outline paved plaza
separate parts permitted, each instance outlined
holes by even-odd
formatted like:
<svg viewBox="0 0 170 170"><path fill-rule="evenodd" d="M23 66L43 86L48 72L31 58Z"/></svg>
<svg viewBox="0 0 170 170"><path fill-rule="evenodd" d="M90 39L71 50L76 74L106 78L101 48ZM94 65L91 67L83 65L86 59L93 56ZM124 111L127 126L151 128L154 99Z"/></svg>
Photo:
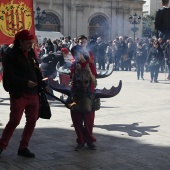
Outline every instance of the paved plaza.
<svg viewBox="0 0 170 170"><path fill-rule="evenodd" d="M25 122L25 117L23 116L22 121L15 131L10 141L8 148L4 150L0 158L0 170L84 170L170 170L170 81L165 80L165 73L159 73L159 83L150 83L150 74L146 72L144 76L145 80L137 80L136 72L115 71L110 77L103 79L98 79L98 88L110 88L112 85L117 86L120 79L123 83L121 92L113 98L105 99L101 99L101 109L96 112L94 130L94 135L97 139L95 145L99 148L95 151L86 148L79 152L73 151L76 145L76 135L73 127L69 126L72 124L69 111L63 104L57 101L50 101L52 116L50 120L39 119L37 122L37 126L31 139L29 149L36 154L36 158L25 158L17 155L18 146ZM3 90L2 83L0 83L0 135L9 118L9 105L8 94ZM56 96L60 97L60 94L56 92ZM2 101L3 97L7 100Z"/></svg>

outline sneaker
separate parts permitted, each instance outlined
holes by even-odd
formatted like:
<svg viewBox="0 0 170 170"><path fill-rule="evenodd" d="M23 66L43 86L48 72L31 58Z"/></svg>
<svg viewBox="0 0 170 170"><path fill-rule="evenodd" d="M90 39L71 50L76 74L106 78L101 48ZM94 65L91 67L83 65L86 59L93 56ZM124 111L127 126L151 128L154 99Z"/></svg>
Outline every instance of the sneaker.
<svg viewBox="0 0 170 170"><path fill-rule="evenodd" d="M154 81L151 79L150 82L151 83Z"/></svg>
<svg viewBox="0 0 170 170"><path fill-rule="evenodd" d="M84 144L79 144L75 147L75 151L80 151L84 149Z"/></svg>
<svg viewBox="0 0 170 170"><path fill-rule="evenodd" d="M92 143L87 143L87 145L89 148L89 149L93 150L97 150L97 147Z"/></svg>
<svg viewBox="0 0 170 170"><path fill-rule="evenodd" d="M141 79L144 80L143 76Z"/></svg>
<svg viewBox="0 0 170 170"><path fill-rule="evenodd" d="M156 80L154 80L155 83L160 83Z"/></svg>
<svg viewBox="0 0 170 170"><path fill-rule="evenodd" d="M25 149L18 149L18 155L21 156L27 157L30 158L34 158L35 156L35 154L30 152L27 148L23 148Z"/></svg>

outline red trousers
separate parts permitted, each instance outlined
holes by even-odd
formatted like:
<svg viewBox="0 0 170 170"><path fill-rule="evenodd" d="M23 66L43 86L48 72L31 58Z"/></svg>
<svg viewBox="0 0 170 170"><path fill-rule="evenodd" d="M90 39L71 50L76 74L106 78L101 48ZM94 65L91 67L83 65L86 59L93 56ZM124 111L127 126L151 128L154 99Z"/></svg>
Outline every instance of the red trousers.
<svg viewBox="0 0 170 170"><path fill-rule="evenodd" d="M92 112L84 114L82 113L71 111L71 116L73 123L77 136L77 143L83 143L81 144L87 143L91 143L96 141L96 140L93 136L92 134L94 122L95 112Z"/></svg>
<svg viewBox="0 0 170 170"><path fill-rule="evenodd" d="M31 137L35 127L38 116L39 106L39 98L38 94L33 95L31 94L24 94L19 98L14 98L13 94L10 94L10 117L9 121L6 126L2 134L2 136L0 140L0 148L5 150L8 145L10 139L14 131L19 124L23 114L24 110L25 110L26 119L26 123L23 132L22 137L19 148L27 148Z"/></svg>

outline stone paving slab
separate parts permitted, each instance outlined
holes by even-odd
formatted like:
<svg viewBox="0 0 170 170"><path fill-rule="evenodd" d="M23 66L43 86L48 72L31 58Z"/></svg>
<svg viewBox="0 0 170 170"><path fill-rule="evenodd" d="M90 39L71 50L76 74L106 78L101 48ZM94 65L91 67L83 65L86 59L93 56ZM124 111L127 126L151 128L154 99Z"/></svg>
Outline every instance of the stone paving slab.
<svg viewBox="0 0 170 170"><path fill-rule="evenodd" d="M159 73L159 83L149 83L150 73L145 73L145 80L137 80L136 72L115 71L110 77L103 79L98 79L98 89L103 87L110 88L112 85L117 86L120 79L123 83L121 92L116 97L107 99L101 99L101 109L96 112L95 121L94 134L97 139L96 145L99 149L95 151L88 150L87 148L80 152L75 152L74 148L76 145L76 135L74 129L70 125L72 124L69 112L59 101L50 102L52 113L52 118L48 120L39 119L35 130L30 142L29 149L37 155L34 159L25 158L17 156L17 151L20 139L25 123L25 117L23 116L20 124L15 131L10 141L8 148L4 151L0 157L0 170L70 170L153 170L170 170L170 124L170 81L165 80L165 73ZM9 118L9 100L0 101L0 135ZM0 99L9 97L2 87L2 83L0 83ZM54 93L59 97L60 93Z"/></svg>

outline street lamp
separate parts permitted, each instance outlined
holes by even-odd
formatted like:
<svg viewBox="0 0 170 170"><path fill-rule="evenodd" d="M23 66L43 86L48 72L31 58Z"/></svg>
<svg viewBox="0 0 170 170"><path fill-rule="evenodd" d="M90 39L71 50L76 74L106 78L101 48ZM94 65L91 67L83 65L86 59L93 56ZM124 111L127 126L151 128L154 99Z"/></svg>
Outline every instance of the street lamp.
<svg viewBox="0 0 170 170"><path fill-rule="evenodd" d="M134 43L135 41L135 34L138 30L139 29L135 26L138 24L140 24L141 20L141 17L139 16L137 16L136 12L132 17L130 14L129 19L130 24L133 24L133 28L131 30L133 31L134 35Z"/></svg>
<svg viewBox="0 0 170 170"><path fill-rule="evenodd" d="M36 9L37 15L35 18L36 22L36 25L35 26L37 30L40 30L40 21L46 17L46 13L44 9L42 12L42 13L41 15L41 10L38 6Z"/></svg>

